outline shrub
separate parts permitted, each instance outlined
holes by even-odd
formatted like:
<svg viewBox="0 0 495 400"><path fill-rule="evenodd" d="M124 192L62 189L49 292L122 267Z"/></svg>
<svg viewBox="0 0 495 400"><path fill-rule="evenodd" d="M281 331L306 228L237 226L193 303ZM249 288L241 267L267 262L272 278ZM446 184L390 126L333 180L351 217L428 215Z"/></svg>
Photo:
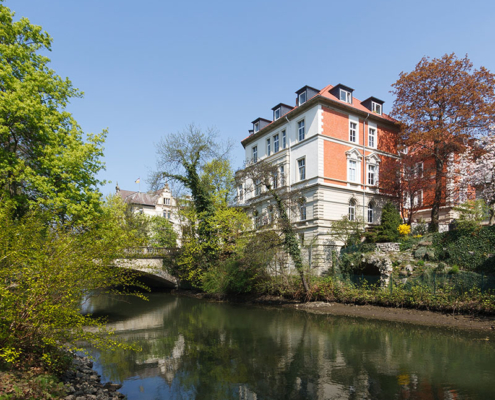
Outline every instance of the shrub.
<svg viewBox="0 0 495 400"><path fill-rule="evenodd" d="M407 224L400 224L398 228L399 234L402 236L406 236L410 234L411 232L411 226Z"/></svg>
<svg viewBox="0 0 495 400"><path fill-rule="evenodd" d="M495 258L492 253L495 253L495 226L483 227L474 231L458 230L443 233L439 233L432 235L432 239L435 252L439 257L439 259L450 264L456 264L466 270L490 272L495 272Z"/></svg>
<svg viewBox="0 0 495 400"><path fill-rule="evenodd" d="M451 269L449 270L449 274L458 274L460 271L460 269L458 265L453 265Z"/></svg>
<svg viewBox="0 0 495 400"><path fill-rule="evenodd" d="M396 242L399 238L399 234L398 229L401 222L401 218L399 213L397 209L393 203L387 202L383 208L382 212L381 223L377 230L377 242Z"/></svg>

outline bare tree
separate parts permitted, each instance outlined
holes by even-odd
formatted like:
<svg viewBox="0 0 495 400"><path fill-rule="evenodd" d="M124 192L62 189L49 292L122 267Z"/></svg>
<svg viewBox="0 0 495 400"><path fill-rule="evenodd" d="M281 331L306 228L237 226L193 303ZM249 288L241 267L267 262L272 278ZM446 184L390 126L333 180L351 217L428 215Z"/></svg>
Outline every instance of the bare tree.
<svg viewBox="0 0 495 400"><path fill-rule="evenodd" d="M305 292L309 292L309 287L305 276L302 256L299 242L296 231L291 220L291 215L297 214L297 210L304 206L304 198L300 190L290 190L290 187L285 185L285 177L280 173L279 166L263 161L249 165L242 171L237 172L236 177L236 181L246 183L246 192L252 192L264 200L269 201L273 200L275 204L276 213L273 213L273 223L281 233L283 247L293 260L294 265L300 276Z"/></svg>

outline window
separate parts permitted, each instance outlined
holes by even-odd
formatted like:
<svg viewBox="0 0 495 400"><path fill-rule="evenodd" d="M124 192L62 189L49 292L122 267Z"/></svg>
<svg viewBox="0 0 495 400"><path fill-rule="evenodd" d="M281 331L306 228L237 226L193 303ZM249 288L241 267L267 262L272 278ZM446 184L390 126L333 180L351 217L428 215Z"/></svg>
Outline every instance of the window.
<svg viewBox="0 0 495 400"><path fill-rule="evenodd" d="M261 184L259 179L255 181L255 196L259 196L261 193Z"/></svg>
<svg viewBox="0 0 495 400"><path fill-rule="evenodd" d="M258 122L257 121L254 125L254 133L258 132L260 129L260 123Z"/></svg>
<svg viewBox="0 0 495 400"><path fill-rule="evenodd" d="M424 169L423 166L423 162L420 162L415 165L415 177L419 177L422 178L423 176Z"/></svg>
<svg viewBox="0 0 495 400"><path fill-rule="evenodd" d="M415 206L415 207L423 205L423 190L420 190L419 192L414 195L413 200L413 206Z"/></svg>
<svg viewBox="0 0 495 400"><path fill-rule="evenodd" d="M252 149L252 159L254 163L256 163L258 158L257 155L257 146L254 146Z"/></svg>
<svg viewBox="0 0 495 400"><path fill-rule="evenodd" d="M282 148L285 149L287 145L286 135L286 131L284 131L286 130L282 131Z"/></svg>
<svg viewBox="0 0 495 400"><path fill-rule="evenodd" d="M169 219L171 219L171 213L169 210L167 214L167 219L171 220Z"/></svg>
<svg viewBox="0 0 495 400"><path fill-rule="evenodd" d="M299 105L301 105L305 103L307 99L306 95L306 91L305 91L300 94L299 95Z"/></svg>
<svg viewBox="0 0 495 400"><path fill-rule="evenodd" d="M299 179L299 180L303 180L306 179L305 175L305 158L303 158L298 160Z"/></svg>
<svg viewBox="0 0 495 400"><path fill-rule="evenodd" d="M345 90L341 89L340 90L340 100L345 102L350 103L352 102L352 98L351 93Z"/></svg>
<svg viewBox="0 0 495 400"><path fill-rule="evenodd" d="M300 141L304 140L305 136L305 124L304 120L298 122L298 140Z"/></svg>
<svg viewBox="0 0 495 400"><path fill-rule="evenodd" d="M280 108L277 108L274 112L274 120L276 120L280 118L280 112L281 112Z"/></svg>
<svg viewBox="0 0 495 400"><path fill-rule="evenodd" d="M163 198L164 202L163 204L166 205L170 205L170 198L164 198L164 200Z"/></svg>
<svg viewBox="0 0 495 400"><path fill-rule="evenodd" d="M356 217L356 205L355 200L351 200L349 203L348 212L348 217L349 221L354 221Z"/></svg>
<svg viewBox="0 0 495 400"><path fill-rule="evenodd" d="M273 137L274 154L275 153L279 151L279 136L278 134Z"/></svg>
<svg viewBox="0 0 495 400"><path fill-rule="evenodd" d="M283 185L284 187L285 183L284 166L280 166L280 183L282 187Z"/></svg>
<svg viewBox="0 0 495 400"><path fill-rule="evenodd" d="M266 141L266 146L267 156L270 156L271 154L271 141L269 137Z"/></svg>
<svg viewBox="0 0 495 400"><path fill-rule="evenodd" d="M374 205L371 201L368 205L367 220L368 223L373 223L374 221Z"/></svg>
<svg viewBox="0 0 495 400"><path fill-rule="evenodd" d="M374 128L369 128L368 139L368 146L374 148L376 148L376 129Z"/></svg>
<svg viewBox="0 0 495 400"><path fill-rule="evenodd" d="M238 197L239 201L243 201L244 197L244 192L243 185L239 185L238 188Z"/></svg>
<svg viewBox="0 0 495 400"><path fill-rule="evenodd" d="M353 160L349 160L348 179L348 180L352 182L356 182L357 180L357 161Z"/></svg>
<svg viewBox="0 0 495 400"><path fill-rule="evenodd" d="M278 187L278 171L274 171L272 174L272 183L273 189L277 189Z"/></svg>
<svg viewBox="0 0 495 400"><path fill-rule="evenodd" d="M382 113L382 108L381 104L374 102L372 102L372 112L376 113L381 115Z"/></svg>
<svg viewBox="0 0 495 400"><path fill-rule="evenodd" d="M350 122L349 125L349 141L356 143L354 142L356 142L357 134L356 135L357 129L357 123L353 122Z"/></svg>
<svg viewBox="0 0 495 400"><path fill-rule="evenodd" d="M304 201L300 206L300 220L302 221L306 220L306 204Z"/></svg>
<svg viewBox="0 0 495 400"><path fill-rule="evenodd" d="M377 166L375 165L368 165L368 185L374 186L377 182Z"/></svg>
<svg viewBox="0 0 495 400"><path fill-rule="evenodd" d="M164 211L163 213L163 217L169 219L170 221L171 217L171 212L169 211Z"/></svg>

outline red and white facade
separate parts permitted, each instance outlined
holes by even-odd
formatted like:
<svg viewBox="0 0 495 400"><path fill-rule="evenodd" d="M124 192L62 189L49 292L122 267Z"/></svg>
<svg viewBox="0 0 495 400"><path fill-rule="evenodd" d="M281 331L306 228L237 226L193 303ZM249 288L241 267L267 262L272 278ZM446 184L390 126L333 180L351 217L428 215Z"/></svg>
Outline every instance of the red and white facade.
<svg viewBox="0 0 495 400"><path fill-rule="evenodd" d="M383 113L383 101L371 96L362 102L353 96L354 90L340 83L336 86L329 85L321 90L306 86L296 92L296 107L280 104L274 107L272 120L259 118L253 122L253 131L241 142L245 150L245 158L249 162L267 161L279 167L278 185L301 190L305 200L302 211L292 217L305 243L334 244L328 235L331 221L340 219L345 215L352 219L360 216L369 224L379 224L382 206L388 198L379 192L379 171L387 167L387 163L398 157L397 142L399 127L395 120ZM268 198L259 191L253 189L252 182L244 182L238 186L237 201L240 206L247 206L257 217L257 225L269 222Z"/></svg>

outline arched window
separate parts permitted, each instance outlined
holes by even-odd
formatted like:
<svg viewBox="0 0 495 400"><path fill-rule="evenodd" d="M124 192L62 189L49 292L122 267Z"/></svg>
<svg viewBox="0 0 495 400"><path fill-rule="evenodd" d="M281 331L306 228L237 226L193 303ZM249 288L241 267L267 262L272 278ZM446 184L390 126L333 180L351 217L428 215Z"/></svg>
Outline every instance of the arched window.
<svg viewBox="0 0 495 400"><path fill-rule="evenodd" d="M369 223L373 223L374 221L374 206L373 202L369 202L368 206L367 221Z"/></svg>
<svg viewBox="0 0 495 400"><path fill-rule="evenodd" d="M354 221L356 217L356 203L354 199L351 199L349 203L348 213L348 217L349 221Z"/></svg>

